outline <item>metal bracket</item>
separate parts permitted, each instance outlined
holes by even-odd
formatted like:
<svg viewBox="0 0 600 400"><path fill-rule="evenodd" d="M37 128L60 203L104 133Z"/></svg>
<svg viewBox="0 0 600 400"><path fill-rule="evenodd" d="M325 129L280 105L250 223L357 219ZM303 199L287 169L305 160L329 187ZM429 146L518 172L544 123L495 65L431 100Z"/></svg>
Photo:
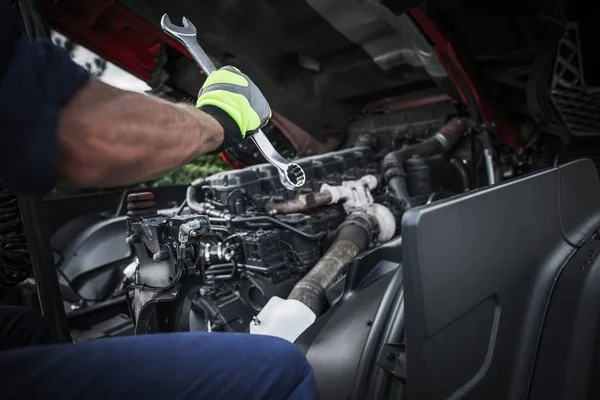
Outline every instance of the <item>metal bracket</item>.
<svg viewBox="0 0 600 400"><path fill-rule="evenodd" d="M385 343L377 359L377 365L379 366L399 379L406 380L407 374L405 344Z"/></svg>

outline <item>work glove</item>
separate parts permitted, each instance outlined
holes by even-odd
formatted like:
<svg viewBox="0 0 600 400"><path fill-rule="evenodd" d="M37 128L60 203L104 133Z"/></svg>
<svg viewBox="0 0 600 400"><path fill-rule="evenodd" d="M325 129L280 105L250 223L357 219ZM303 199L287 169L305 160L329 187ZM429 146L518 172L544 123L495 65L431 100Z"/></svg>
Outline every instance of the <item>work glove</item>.
<svg viewBox="0 0 600 400"><path fill-rule="evenodd" d="M236 68L231 66L225 66L210 74L207 78L200 91L196 106L217 120L224 129L224 143L212 153L219 152L227 148L234 146L244 139L249 137L267 124L272 115L270 107L264 96L255 84L244 74Z"/></svg>

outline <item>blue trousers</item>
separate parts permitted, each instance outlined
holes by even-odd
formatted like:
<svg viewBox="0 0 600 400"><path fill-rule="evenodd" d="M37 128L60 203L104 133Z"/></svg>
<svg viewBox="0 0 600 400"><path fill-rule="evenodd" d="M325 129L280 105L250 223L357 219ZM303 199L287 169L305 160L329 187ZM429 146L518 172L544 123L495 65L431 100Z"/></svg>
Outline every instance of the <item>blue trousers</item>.
<svg viewBox="0 0 600 400"><path fill-rule="evenodd" d="M318 398L316 385L311 368L303 355L293 344L273 337L223 333L185 333L159 334L98 340L79 344L38 344L51 342L52 338L41 316L25 309L14 307L0 307L0 398L7 399L103 399L245 399L284 399L301 400Z"/></svg>

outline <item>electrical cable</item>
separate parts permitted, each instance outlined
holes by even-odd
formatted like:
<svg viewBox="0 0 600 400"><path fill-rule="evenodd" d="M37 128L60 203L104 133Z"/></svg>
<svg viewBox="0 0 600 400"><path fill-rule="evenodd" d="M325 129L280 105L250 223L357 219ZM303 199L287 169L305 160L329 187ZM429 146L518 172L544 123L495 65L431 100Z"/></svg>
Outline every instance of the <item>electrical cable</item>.
<svg viewBox="0 0 600 400"><path fill-rule="evenodd" d="M175 214L176 215L181 215L184 209L187 205L188 204L187 199L185 199L178 208Z"/></svg>
<svg viewBox="0 0 600 400"><path fill-rule="evenodd" d="M232 266L231 273L227 275L219 275L211 276L212 274L207 274L207 277L210 276L212 277L208 280L212 281L223 280L228 280L232 279L235 275L237 271L237 266L234 260L231 263ZM221 267L225 265L226 264L218 264L213 267ZM216 273L219 273L224 271L216 271Z"/></svg>
<svg viewBox="0 0 600 400"><path fill-rule="evenodd" d="M233 262L228 262L230 263L215 264L210 266L205 270L205 274L208 275L214 275L222 273L231 271L234 267Z"/></svg>
<svg viewBox="0 0 600 400"><path fill-rule="evenodd" d="M309 234L298 229L275 218L268 216L254 216L250 217L236 217L231 219L231 223L262 222L270 222L288 230L291 232L303 237L309 240L316 241L323 239L327 236L327 232L323 231L316 234Z"/></svg>
<svg viewBox="0 0 600 400"><path fill-rule="evenodd" d="M119 217L122 211L122 210L126 203L128 191L126 188L125 190L123 190L118 203L117 208L114 214L114 217Z"/></svg>

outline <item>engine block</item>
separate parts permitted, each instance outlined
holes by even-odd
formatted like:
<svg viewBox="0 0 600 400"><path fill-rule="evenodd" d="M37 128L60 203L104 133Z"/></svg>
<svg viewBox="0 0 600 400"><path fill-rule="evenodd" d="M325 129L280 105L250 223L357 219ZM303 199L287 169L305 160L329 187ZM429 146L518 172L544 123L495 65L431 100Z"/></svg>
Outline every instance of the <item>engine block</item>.
<svg viewBox="0 0 600 400"><path fill-rule="evenodd" d="M257 211L264 211L264 203L272 197L282 201L292 199L299 193L309 193L318 192L323 183L335 186L345 181L358 179L367 174L376 174L380 172L372 150L366 147L360 147L296 160L295 162L302 167L306 175L306 184L298 191L288 191L280 184L277 170L271 164L262 164L243 169L219 173L207 178L198 180L192 183L192 187L196 190L196 201L206 201L221 209L237 214L242 214L251 208Z"/></svg>
<svg viewBox="0 0 600 400"><path fill-rule="evenodd" d="M179 216L134 215L129 220L130 234L143 238L137 241L136 250L152 256L140 257L135 285L137 310L143 309L145 303L157 301L161 293L148 294L143 288L156 288L156 282L143 281L157 276L156 269L163 265L162 282L172 289L176 279L181 279L181 286L192 279L196 279L196 287L191 289L189 305L190 318L185 320L186 329L204 331L247 331L252 320L273 296L286 298L294 286L318 261L331 242L331 235L345 219L346 213L341 205L336 204L315 208L306 212L272 216L264 209L267 201L286 201L302 194L318 192L323 184L335 186L345 181L357 180L365 175L377 173L378 167L370 148L356 148L297 160L306 173L307 183L300 191L292 192L282 187L275 168L267 164L217 174L194 182L188 189L187 202L189 207ZM183 228L210 223L210 231L195 232L187 229L185 241L181 240L181 221L185 222ZM144 236L148 226L156 225L157 221L163 226L179 228L158 230L152 239ZM186 271L177 271L184 265ZM179 307L185 302L183 298Z"/></svg>

